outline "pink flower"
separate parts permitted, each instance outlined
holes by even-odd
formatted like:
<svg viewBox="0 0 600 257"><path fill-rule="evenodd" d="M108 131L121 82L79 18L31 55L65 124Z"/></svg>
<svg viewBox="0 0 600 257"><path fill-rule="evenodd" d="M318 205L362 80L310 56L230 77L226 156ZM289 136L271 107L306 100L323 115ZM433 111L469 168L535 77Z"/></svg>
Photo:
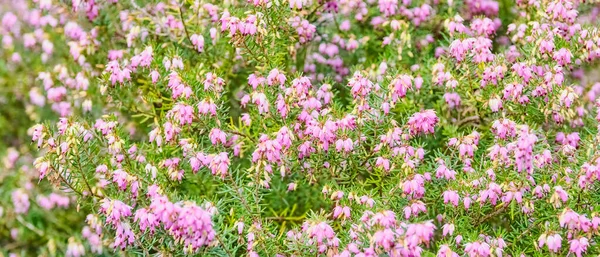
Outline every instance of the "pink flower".
<svg viewBox="0 0 600 257"><path fill-rule="evenodd" d="M395 240L395 236L394 232L390 229L386 229L375 232L373 236L376 245L386 250L387 251L391 250L391 248L393 245Z"/></svg>
<svg viewBox="0 0 600 257"><path fill-rule="evenodd" d="M270 105L266 96L264 93L262 93L256 92L252 94L252 102L257 105L259 112L259 114L268 113L269 111L269 107Z"/></svg>
<svg viewBox="0 0 600 257"><path fill-rule="evenodd" d="M444 161L440 161L440 165L436 170L436 178L443 178L448 180L452 180L456 179L456 171L448 169L445 164Z"/></svg>
<svg viewBox="0 0 600 257"><path fill-rule="evenodd" d="M304 0L289 0L289 5L291 9L302 9L304 2Z"/></svg>
<svg viewBox="0 0 600 257"><path fill-rule="evenodd" d="M341 31L349 31L351 27L351 22L349 20L345 20L342 22L341 23L339 27Z"/></svg>
<svg viewBox="0 0 600 257"><path fill-rule="evenodd" d="M436 257L459 257L459 255L451 250L449 246L444 244L445 245L441 245Z"/></svg>
<svg viewBox="0 0 600 257"><path fill-rule="evenodd" d="M471 49L473 41L468 39L463 41L457 39L453 41L450 45L450 53L456 60L456 61L460 62L464 60L468 51Z"/></svg>
<svg viewBox="0 0 600 257"><path fill-rule="evenodd" d="M444 93L444 98L450 109L453 109L461 105L461 98L459 94L455 93L446 93L445 95Z"/></svg>
<svg viewBox="0 0 600 257"><path fill-rule="evenodd" d="M371 91L374 86L372 82L363 76L360 72L356 72L350 80L349 79L348 85L351 89L351 91L355 99L359 98L363 98L367 96Z"/></svg>
<svg viewBox="0 0 600 257"><path fill-rule="evenodd" d="M109 50L108 53L108 59L111 61L118 60L122 58L123 58L123 50Z"/></svg>
<svg viewBox="0 0 600 257"><path fill-rule="evenodd" d="M209 100L205 100L201 101L198 105L198 108L199 114L206 115L210 113L211 116L216 116L217 114L217 105L211 100L213 99L207 99Z"/></svg>
<svg viewBox="0 0 600 257"><path fill-rule="evenodd" d="M460 199L460 197L456 191L450 190L446 190L448 191L444 191L443 195L444 201L445 204L450 203L452 203L455 207L458 206L458 203Z"/></svg>
<svg viewBox="0 0 600 257"><path fill-rule="evenodd" d="M378 167L386 171L390 171L391 166L390 165L390 160L387 159L382 157L378 157L376 160L376 167Z"/></svg>
<svg viewBox="0 0 600 257"><path fill-rule="evenodd" d="M156 84L157 83L160 76L159 72L157 70L153 70L150 74L151 79L153 84Z"/></svg>
<svg viewBox="0 0 600 257"><path fill-rule="evenodd" d="M245 126L250 126L251 124L251 119L249 114L247 113L243 113L245 114L242 114L241 120Z"/></svg>
<svg viewBox="0 0 600 257"><path fill-rule="evenodd" d="M418 76L414 79L414 84L416 89L419 90L421 88L424 81L422 77Z"/></svg>
<svg viewBox="0 0 600 257"><path fill-rule="evenodd" d="M411 215L416 217L419 213L426 212L426 208L425 204L421 201L415 201L415 202L410 205L411 206L406 206L404 209L405 219L409 219L411 216Z"/></svg>
<svg viewBox="0 0 600 257"><path fill-rule="evenodd" d="M489 244L485 242L474 242L470 243L465 244L465 253L470 257L486 257L491 256L491 248Z"/></svg>
<svg viewBox="0 0 600 257"><path fill-rule="evenodd" d="M121 69L119 63L116 61L110 61L107 65L105 71L106 72L110 74L111 85L115 85L118 81L119 83L123 83L127 80L131 79L130 75L132 71L127 68Z"/></svg>
<svg viewBox="0 0 600 257"><path fill-rule="evenodd" d="M187 105L183 103L177 103L173 108L173 109L168 112L166 116L169 118L174 119L177 121L179 121L179 125L183 126L187 124L188 125L192 124L193 119L194 115L194 108L191 106Z"/></svg>
<svg viewBox="0 0 600 257"><path fill-rule="evenodd" d="M304 44L310 42L314 37L315 32L316 34L316 26L312 24L307 20L300 17L301 16L297 16L293 18L292 17L291 26L295 28L299 38L298 39L301 44ZM298 3L304 0L292 0L293 2Z"/></svg>
<svg viewBox="0 0 600 257"><path fill-rule="evenodd" d="M410 76L406 75L401 75L391 81L390 88L392 92L392 102L396 102L401 98L405 97L407 91L413 87L412 83L412 79Z"/></svg>
<svg viewBox="0 0 600 257"><path fill-rule="evenodd" d="M501 194L502 196L502 191L501 187L497 184L493 182L490 182L485 190L480 191L478 202L479 201L481 205L489 199L491 204L495 205L497 201L500 197Z"/></svg>
<svg viewBox="0 0 600 257"><path fill-rule="evenodd" d="M302 226L304 233L311 239L310 242L316 243L320 253L325 252L327 246L335 240L335 233L330 225L324 222L316 223L311 223L307 221Z"/></svg>
<svg viewBox="0 0 600 257"><path fill-rule="evenodd" d="M135 242L135 236L129 224L129 223L122 222L118 222L115 226L116 226L116 233L114 241L112 245L113 248L118 248L122 250L131 245Z"/></svg>
<svg viewBox="0 0 600 257"><path fill-rule="evenodd" d="M181 58L182 57L176 56L172 59L171 64L172 64L171 67L173 69L178 69L182 70L184 67L183 62Z"/></svg>
<svg viewBox="0 0 600 257"><path fill-rule="evenodd" d="M413 224L409 224L405 234L409 242L414 244L429 243L433 238L436 227L431 220L423 223Z"/></svg>
<svg viewBox="0 0 600 257"><path fill-rule="evenodd" d="M100 208L100 212L106 214L106 223L116 226L124 219L132 215L131 211L132 207L118 200L112 200L107 198L103 198L100 202L101 202Z"/></svg>
<svg viewBox="0 0 600 257"><path fill-rule="evenodd" d="M563 105L567 108L570 108L575 99L579 98L578 97L577 94L570 89L565 89L561 91L560 100Z"/></svg>
<svg viewBox="0 0 600 257"><path fill-rule="evenodd" d="M580 237L580 238L569 241L570 246L569 251L570 253L574 253L577 257L581 257L583 252L584 254L587 250L588 245L589 247L589 240L585 237Z"/></svg>
<svg viewBox="0 0 600 257"><path fill-rule="evenodd" d="M36 161L35 166L39 173L39 178L40 180L44 178L48 173L48 172L50 169L50 162L46 161L42 161L38 162L37 158Z"/></svg>
<svg viewBox="0 0 600 257"><path fill-rule="evenodd" d="M502 119L498 120L495 120L492 124L492 132L498 137L502 139L506 139L508 137L514 137L516 134L516 123L508 119Z"/></svg>
<svg viewBox="0 0 600 257"><path fill-rule="evenodd" d="M479 35L486 36L490 36L494 34L498 26L497 26L495 22L488 18L484 18L482 19L476 18L478 19L474 19L471 23L471 29Z"/></svg>
<svg viewBox="0 0 600 257"><path fill-rule="evenodd" d="M210 131L209 136L210 140L213 145L217 145L218 143L222 144L226 144L227 138L226 133L217 128L214 128Z"/></svg>
<svg viewBox="0 0 600 257"><path fill-rule="evenodd" d="M563 66L567 65L571 63L572 54L569 49L562 48L561 49L555 52L554 51L553 58L559 64Z"/></svg>
<svg viewBox="0 0 600 257"><path fill-rule="evenodd" d="M349 138L348 138L344 140L342 139L338 139L336 142L336 150L339 152L343 151L346 153L348 153L352 151L353 149L353 143L351 139Z"/></svg>
<svg viewBox="0 0 600 257"><path fill-rule="evenodd" d="M177 243L185 246L190 252L194 252L201 248L210 244L215 239L215 233L212 222L212 213L198 206L194 202L176 203L172 203L165 197L158 194L152 197L150 205L147 209L148 213L152 213L160 222L163 228Z"/></svg>
<svg viewBox="0 0 600 257"><path fill-rule="evenodd" d="M439 120L434 110L425 110L420 112L413 114L409 119L407 123L408 126L412 135L423 134L433 134L435 126Z"/></svg>
<svg viewBox="0 0 600 257"><path fill-rule="evenodd" d="M283 147L278 140L269 140L267 136L263 135L259 140L260 141L257 147L252 156L252 161L256 163L259 159L265 159L273 163L279 163L281 160L282 151Z"/></svg>
<svg viewBox="0 0 600 257"><path fill-rule="evenodd" d="M378 3L379 11L385 16L391 16L395 14L396 14L398 7L398 0L379 0Z"/></svg>
<svg viewBox="0 0 600 257"><path fill-rule="evenodd" d="M550 53L554 51L555 47L554 43L552 39L548 39L550 40L542 40L540 43L539 49L540 53Z"/></svg>
<svg viewBox="0 0 600 257"><path fill-rule="evenodd" d="M129 174L126 172L120 169L118 169L113 172L113 182L115 182L119 188L119 189L125 191L128 185Z"/></svg>
<svg viewBox="0 0 600 257"><path fill-rule="evenodd" d="M443 232L443 236L450 235L450 236L453 235L454 230L455 228L454 224L445 224L442 226Z"/></svg>
<svg viewBox="0 0 600 257"><path fill-rule="evenodd" d="M257 76L256 74L250 74L248 78L248 84L251 85L254 90L256 90L260 85L264 85L266 81L266 79L265 78L261 76Z"/></svg>
<svg viewBox="0 0 600 257"><path fill-rule="evenodd" d="M278 69L274 69L270 71L268 76L267 79L267 84L271 86L277 84L278 84L281 86L283 86L285 84L286 78L284 74L280 71ZM303 0L299 0L297 1L301 1Z"/></svg>
<svg viewBox="0 0 600 257"><path fill-rule="evenodd" d="M19 188L21 189L14 190L11 195L12 201L14 208L14 212L18 214L25 214L28 212L30 205L29 197L25 189Z"/></svg>
<svg viewBox="0 0 600 257"><path fill-rule="evenodd" d="M304 142L298 146L298 158L301 159L308 157L317 150L313 147L312 148L312 144L310 141L306 141Z"/></svg>
<svg viewBox="0 0 600 257"><path fill-rule="evenodd" d="M241 235L243 233L244 227L244 223L240 221L236 222L234 226L237 227L238 234Z"/></svg>
<svg viewBox="0 0 600 257"><path fill-rule="evenodd" d="M222 179L228 174L229 164L230 166L230 161L226 152L222 152L212 157L212 158L208 166L210 168L213 175L220 175Z"/></svg>
<svg viewBox="0 0 600 257"><path fill-rule="evenodd" d="M559 206L561 205L560 202L561 200L564 204L565 203L568 201L568 194L566 191L565 192L561 186L555 186L554 189L555 191L550 200L550 202L554 203L555 206Z"/></svg>
<svg viewBox="0 0 600 257"><path fill-rule="evenodd" d="M191 41L193 46L195 46L197 51L201 53L204 51L204 38L202 35L192 34L194 35L190 36L190 41Z"/></svg>
<svg viewBox="0 0 600 257"><path fill-rule="evenodd" d="M350 209L348 206L344 206L344 207L338 205L338 206L335 207L333 211L333 218L336 219L340 218L345 219L350 218Z"/></svg>
<svg viewBox="0 0 600 257"><path fill-rule="evenodd" d="M74 238L69 238L69 240L65 254L66 257L77 257L84 256L85 254L85 250L84 246L80 243L74 240Z"/></svg>
<svg viewBox="0 0 600 257"><path fill-rule="evenodd" d="M559 252L559 251L561 247L562 237L558 234L551 235L546 237L544 241L545 234L540 237L539 242L539 247L542 247L545 243L550 251L555 253Z"/></svg>
<svg viewBox="0 0 600 257"><path fill-rule="evenodd" d="M158 217L154 214L148 211L148 209L144 208L140 208L135 212L134 219L135 222L138 222L140 229L143 232L149 230L151 234L153 234L158 226L159 226L159 222Z"/></svg>
<svg viewBox="0 0 600 257"><path fill-rule="evenodd" d="M134 71L138 66L145 67L149 67L153 59L153 54L152 49L151 47L147 47L146 49L139 54L132 57L131 60L130 66Z"/></svg>
<svg viewBox="0 0 600 257"><path fill-rule="evenodd" d="M295 191L297 187L297 184L295 183L289 183L288 186L288 191Z"/></svg>

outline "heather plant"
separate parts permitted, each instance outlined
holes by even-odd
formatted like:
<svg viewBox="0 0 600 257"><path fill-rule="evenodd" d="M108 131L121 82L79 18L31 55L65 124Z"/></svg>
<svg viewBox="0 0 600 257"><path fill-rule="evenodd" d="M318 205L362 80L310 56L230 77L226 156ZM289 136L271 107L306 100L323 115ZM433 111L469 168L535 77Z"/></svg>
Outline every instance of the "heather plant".
<svg viewBox="0 0 600 257"><path fill-rule="evenodd" d="M9 256L86 256L107 255L180 256L470 256L594 256L600 254L597 242L600 222L598 133L600 81L597 77L600 37L597 20L600 7L594 1L548 0L508 1L329 0L165 1L85 0L63 1L38 0L2 2L0 86L3 169L0 174L0 253Z"/></svg>

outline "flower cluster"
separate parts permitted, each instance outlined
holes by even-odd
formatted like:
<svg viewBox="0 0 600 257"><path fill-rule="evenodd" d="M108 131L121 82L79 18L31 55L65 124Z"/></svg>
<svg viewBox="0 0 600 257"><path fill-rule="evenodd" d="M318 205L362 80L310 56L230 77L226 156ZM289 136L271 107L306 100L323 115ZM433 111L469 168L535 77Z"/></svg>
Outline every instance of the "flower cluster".
<svg viewBox="0 0 600 257"><path fill-rule="evenodd" d="M1 103L0 118L0 184L0 235L1 253L11 256L170 255L261 256L405 256L483 257L498 256L588 256L599 255L600 215L597 189L600 178L600 84L597 71L600 55L599 5L594 1L562 0L499 1L491 0L439 1L417 0L312 0L154 1L142 5L135 1L81 1L15 0L0 6Z"/></svg>

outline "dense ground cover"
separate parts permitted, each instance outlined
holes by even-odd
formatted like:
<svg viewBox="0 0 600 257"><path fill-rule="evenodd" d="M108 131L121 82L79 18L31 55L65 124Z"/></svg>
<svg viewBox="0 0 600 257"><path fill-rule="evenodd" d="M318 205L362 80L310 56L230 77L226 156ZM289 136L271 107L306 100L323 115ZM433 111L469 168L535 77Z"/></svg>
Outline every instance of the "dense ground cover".
<svg viewBox="0 0 600 257"><path fill-rule="evenodd" d="M0 256L340 256L470 256L597 256L600 220L599 161L600 81L597 70L600 55L599 6L595 1L555 0L226 0L193 0L151 1L134 0L18 0L0 2L0 139Z"/></svg>

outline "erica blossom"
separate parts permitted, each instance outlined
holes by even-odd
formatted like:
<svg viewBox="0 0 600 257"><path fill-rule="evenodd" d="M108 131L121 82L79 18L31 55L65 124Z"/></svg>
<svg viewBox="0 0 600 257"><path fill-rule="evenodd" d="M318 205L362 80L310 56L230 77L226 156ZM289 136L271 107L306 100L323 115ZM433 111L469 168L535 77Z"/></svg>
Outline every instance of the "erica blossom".
<svg viewBox="0 0 600 257"><path fill-rule="evenodd" d="M419 213L427 212L425 204L421 201L416 201L410 205L405 207L404 210L405 219L409 219L411 216L415 216L415 217L419 215Z"/></svg>
<svg viewBox="0 0 600 257"><path fill-rule="evenodd" d="M220 175L222 179L223 178L227 175L230 163L230 161L226 152L222 152L212 157L210 162L208 166L209 166L213 175Z"/></svg>
<svg viewBox="0 0 600 257"><path fill-rule="evenodd" d="M364 97L368 95L369 94L373 87L373 83L366 78L361 74L359 72L355 73L353 77L349 80L348 85L351 89L351 91L355 99L360 97Z"/></svg>
<svg viewBox="0 0 600 257"><path fill-rule="evenodd" d="M386 16L390 16L396 14L398 7L398 1L396 0L380 0L378 1L379 11Z"/></svg>
<svg viewBox="0 0 600 257"><path fill-rule="evenodd" d="M314 224L306 223L305 222L302 226L303 231L308 235L308 237L312 239L311 241L315 243L322 254L327 249L326 246L335 239L335 233L329 224L323 222Z"/></svg>
<svg viewBox="0 0 600 257"><path fill-rule="evenodd" d="M291 26L295 28L299 38L299 42L302 43L306 43L310 42L313 38L316 31L316 26L312 24L307 20L303 19L299 16L297 16L293 18L291 22ZM297 2L303 0L293 0L291 1Z"/></svg>
<svg viewBox="0 0 600 257"><path fill-rule="evenodd" d="M75 238L71 237L69 240L65 254L65 256L72 257L77 257L84 256L85 254L85 249L83 245L75 240Z"/></svg>
<svg viewBox="0 0 600 257"><path fill-rule="evenodd" d="M338 139L336 142L336 150L339 152L343 151L347 153L351 152L353 148L353 143L351 139L349 138L348 138L344 140L342 139Z"/></svg>
<svg viewBox="0 0 600 257"><path fill-rule="evenodd" d="M444 98L450 109L453 109L459 106L460 106L461 100L461 96L456 93L446 93L445 95L444 93Z"/></svg>
<svg viewBox="0 0 600 257"><path fill-rule="evenodd" d="M213 99L207 99L209 100L205 100L201 101L198 105L198 108L199 114L205 115L209 114L213 116L215 116L217 113L217 108L216 104L211 100Z"/></svg>
<svg viewBox="0 0 600 257"><path fill-rule="evenodd" d="M167 117L173 118L174 119L179 122L180 125L192 124L193 117L194 115L194 111L193 107L182 103L178 103L167 113Z"/></svg>
<svg viewBox="0 0 600 257"><path fill-rule="evenodd" d="M201 35L193 34L190 38L190 40L195 47L198 52L202 53L204 50L204 37Z"/></svg>
<svg viewBox="0 0 600 257"><path fill-rule="evenodd" d="M135 236L131 227L129 223L122 222L118 222L115 226L116 226L116 235L114 241L112 245L113 248L118 248L122 250L126 248L127 246L132 245L135 241Z"/></svg>
<svg viewBox="0 0 600 257"><path fill-rule="evenodd" d="M538 240L538 245L540 248L546 245L550 251L556 253L560 250L562 242L562 237L558 234L550 235L542 234Z"/></svg>
<svg viewBox="0 0 600 257"><path fill-rule="evenodd" d="M157 216L154 214L150 212L145 208L141 208L137 210L136 211L134 217L134 221L138 223L141 231L145 231L148 230L152 233L154 233L156 229L156 228L159 224L159 220Z"/></svg>
<svg viewBox="0 0 600 257"><path fill-rule="evenodd" d="M105 72L106 71L110 74L110 78L112 85L115 85L118 81L119 83L123 83L127 80L131 79L130 75L132 71L127 68L122 69L117 61L111 61L107 64Z"/></svg>
<svg viewBox="0 0 600 257"><path fill-rule="evenodd" d="M217 128L214 128L210 131L209 136L210 140L213 145L221 144L225 144L227 140L227 136L226 136L225 132L224 132Z"/></svg>
<svg viewBox="0 0 600 257"><path fill-rule="evenodd" d="M443 178L448 180L455 179L456 179L456 171L452 170L451 170L448 168L443 160L440 160L439 163L440 164L436 170L436 177L439 178Z"/></svg>
<svg viewBox="0 0 600 257"><path fill-rule="evenodd" d="M0 97L2 108L10 112L9 119L0 118L0 132L9 149L0 152L0 194L0 234L7 237L11 255L26 254L33 250L76 257L107 254L166 253L176 255L220 254L282 257L286 254L314 256L475 257L558 255L581 256L596 254L600 223L596 195L600 179L600 159L594 149L600 139L600 85L593 69L600 58L598 27L600 6L589 1L561 0L516 0L504 11L499 0L337 0L154 1L141 6L116 0L72 0L69 7L51 0L24 0L1 3L0 41L6 65L0 65L2 90L10 93ZM520 228L497 232L498 223L517 215ZM92 210L87 217L63 214ZM81 226L57 227L66 221ZM30 128L19 125L41 123Z"/></svg>
<svg viewBox="0 0 600 257"><path fill-rule="evenodd" d="M470 243L465 244L465 253L470 257L486 257L491 256L491 248L489 244L485 242L474 242Z"/></svg>
<svg viewBox="0 0 600 257"><path fill-rule="evenodd" d="M286 80L286 76L280 71L278 69L274 69L269 72L267 79L267 81L268 85L272 86L273 85L278 84L281 86L283 86L284 85Z"/></svg>
<svg viewBox="0 0 600 257"><path fill-rule="evenodd" d="M443 230L443 236L450 235L450 236L453 235L455 228L454 224L444 224L442 228Z"/></svg>
<svg viewBox="0 0 600 257"><path fill-rule="evenodd" d="M375 165L380 168L381 168L386 171L390 171L391 167L390 160L387 159L382 157L378 157L376 160L376 164Z"/></svg>
<svg viewBox="0 0 600 257"><path fill-rule="evenodd" d="M242 114L241 120L245 126L250 126L251 124L251 119L249 114L247 113L243 113L245 114Z"/></svg>
<svg viewBox="0 0 600 257"><path fill-rule="evenodd" d="M256 162L261 159L264 158L270 162L278 163L281 161L282 151L283 147L278 140L269 140L267 136L263 135L260 139L257 148L254 152L252 156L252 162Z"/></svg>
<svg viewBox="0 0 600 257"><path fill-rule="evenodd" d="M270 105L268 100L265 94L264 93L260 93L256 92L252 94L252 102L257 105L258 109L260 114L267 113L269 112L269 107Z"/></svg>
<svg viewBox="0 0 600 257"><path fill-rule="evenodd" d="M106 198L101 200L100 212L106 214L106 222L116 226L121 223L122 219L124 219L132 215L132 207L118 200L113 200Z"/></svg>
<svg viewBox="0 0 600 257"><path fill-rule="evenodd" d="M502 101L501 99L497 97L492 97L494 98L490 98L490 101L489 99L488 104L492 112L498 112L503 107L502 105Z"/></svg>
<svg viewBox="0 0 600 257"><path fill-rule="evenodd" d="M443 193L444 203L452 203L452 205L457 206L460 199L460 198L457 192L452 190L448 190Z"/></svg>
<svg viewBox="0 0 600 257"><path fill-rule="evenodd" d="M439 250L437 254L437 257L459 257L459 255L451 250L449 246L447 245L442 245Z"/></svg>
<svg viewBox="0 0 600 257"><path fill-rule="evenodd" d="M302 9L304 2L304 0L289 0L289 4L290 8L295 9Z"/></svg>
<svg viewBox="0 0 600 257"><path fill-rule="evenodd" d="M147 47L146 49L139 54L131 58L131 60L130 67L135 70L138 66L141 67L149 67L153 59L153 52L151 47Z"/></svg>
<svg viewBox="0 0 600 257"><path fill-rule="evenodd" d="M589 240L585 237L580 237L580 238L569 241L569 246L570 244L569 251L570 253L574 253L576 257L580 257L584 255L581 255L586 252L589 245Z"/></svg>
<svg viewBox="0 0 600 257"><path fill-rule="evenodd" d="M415 135L420 134L434 134L434 128L438 121L438 118L434 110L425 110L420 112L413 114L409 119L407 123L410 129L411 134Z"/></svg>
<svg viewBox="0 0 600 257"><path fill-rule="evenodd" d="M389 251L393 245L395 240L396 234L390 229L385 229L383 230L378 231L373 235L375 243L378 247L380 247L384 249L384 250Z"/></svg>
<svg viewBox="0 0 600 257"><path fill-rule="evenodd" d="M333 217L336 218L340 218L345 219L350 218L351 213L349 212L351 211L350 207L346 206L336 206L334 209L333 213Z"/></svg>
<svg viewBox="0 0 600 257"><path fill-rule="evenodd" d="M14 191L13 191L11 195L13 206L14 204L14 209L15 213L20 214L25 214L29 210L30 204L29 197L27 193L24 189L18 189Z"/></svg>

